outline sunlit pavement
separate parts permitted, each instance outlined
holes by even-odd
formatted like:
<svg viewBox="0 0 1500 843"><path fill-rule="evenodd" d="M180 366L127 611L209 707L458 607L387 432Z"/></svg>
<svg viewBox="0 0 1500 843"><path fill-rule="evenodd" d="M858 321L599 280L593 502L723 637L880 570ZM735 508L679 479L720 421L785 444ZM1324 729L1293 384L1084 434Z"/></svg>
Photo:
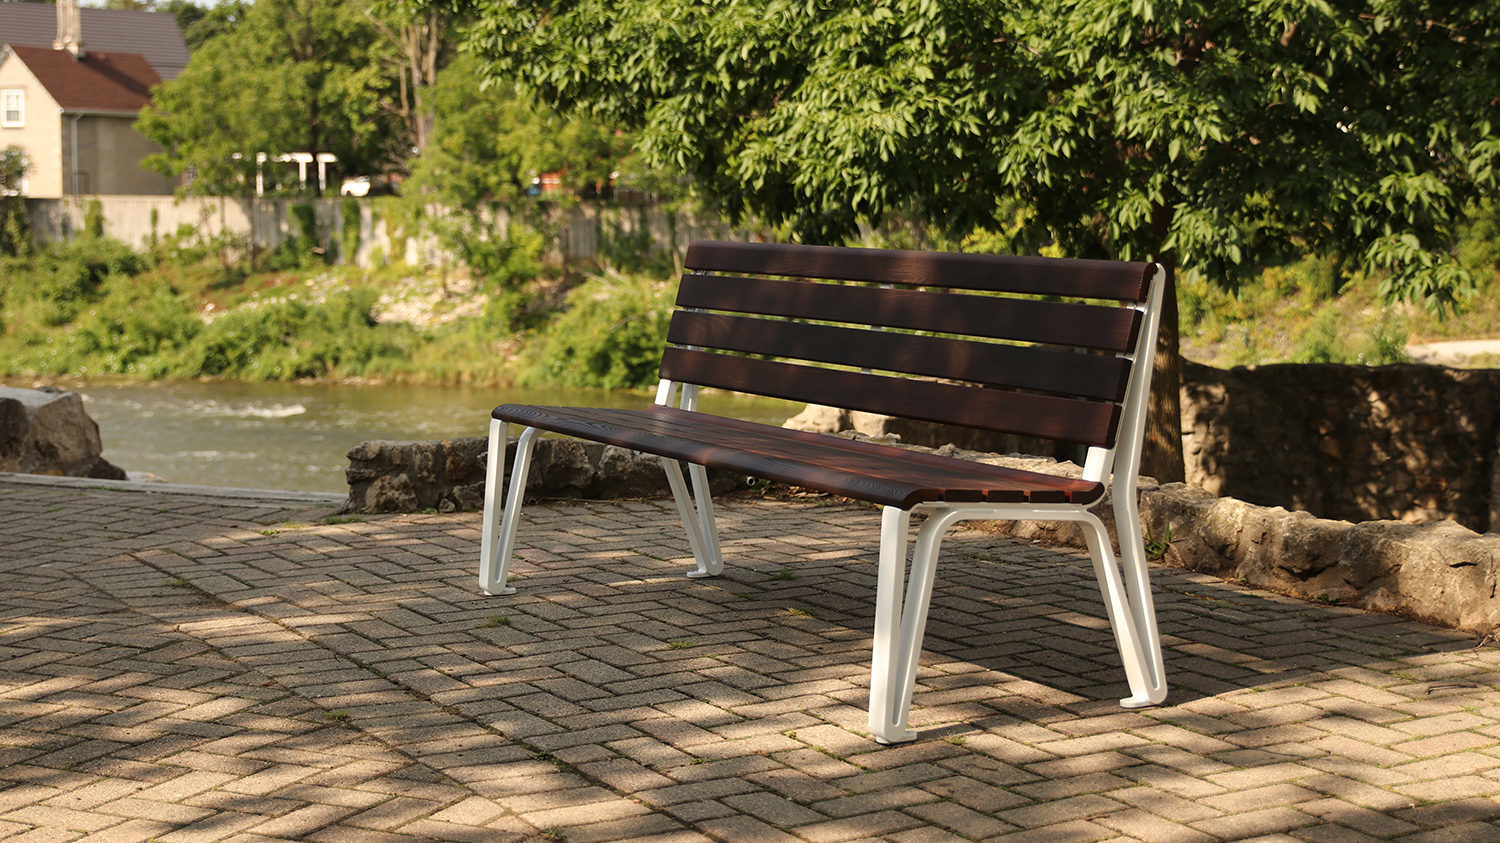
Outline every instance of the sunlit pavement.
<svg viewBox="0 0 1500 843"><path fill-rule="evenodd" d="M0 476L0 835L23 839L592 840L1109 839L1500 840L1500 650L1471 636L1338 607L1314 605L1176 570L1154 572L1172 692L1165 707L1127 713L1115 703L1126 691L1092 576L1083 555L960 530L946 544L912 716L922 739L896 748L878 746L864 732L878 512L825 502L731 499L720 507L727 573L716 580L687 580L687 542L667 502L560 503L527 509L513 597L487 598L476 592L477 513L338 518L328 498L215 497L187 488L166 493Z"/></svg>

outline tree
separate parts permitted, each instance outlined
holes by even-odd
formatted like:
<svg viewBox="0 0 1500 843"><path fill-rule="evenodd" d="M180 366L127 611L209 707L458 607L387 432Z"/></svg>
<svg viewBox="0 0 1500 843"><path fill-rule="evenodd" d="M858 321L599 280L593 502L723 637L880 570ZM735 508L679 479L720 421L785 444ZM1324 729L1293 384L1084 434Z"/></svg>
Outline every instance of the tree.
<svg viewBox="0 0 1500 843"><path fill-rule="evenodd" d="M494 203L519 196L530 187L533 179L545 172L563 172L565 188L576 190L606 182L629 151L629 138L598 122L579 115L562 116L512 85L499 83L483 87L475 59L462 55L441 72L431 95L437 117L429 143L414 162L406 193L423 194L421 202L436 201L450 208L473 212Z"/></svg>
<svg viewBox="0 0 1500 843"><path fill-rule="evenodd" d="M147 165L167 175L192 174L189 190L197 193L249 193L255 183L256 153L329 152L337 155L342 172L372 172L404 157L398 130L383 104L394 82L382 73L376 52L377 35L359 8L342 0L260 0L244 10L242 20L201 44L180 76L159 86L137 122L138 131L165 149L147 159Z"/></svg>
<svg viewBox="0 0 1500 843"><path fill-rule="evenodd" d="M427 148L434 119L434 114L429 94L431 88L437 84L439 72L451 57L452 47L450 36L458 9L453 0L377 0L365 13L390 48L385 57L398 83L397 95L392 105L407 128L410 146L417 155Z"/></svg>
<svg viewBox="0 0 1500 843"><path fill-rule="evenodd" d="M31 244L24 202L21 192L26 174L30 167L24 149L11 144L0 150L0 255L23 253Z"/></svg>
<svg viewBox="0 0 1500 843"><path fill-rule="evenodd" d="M817 4L792 0L476 0L481 15L468 40L493 75L524 79L552 104L582 107L640 129L640 148L652 161L684 169L728 213L787 223L805 241L838 241L893 215L908 215L958 234L978 228L1007 232L1018 250L1053 242L1071 255L1151 258L1228 283L1259 260L1293 251L1324 252L1388 275L1387 293L1444 307L1471 281L1450 255L1455 222L1468 201L1496 193L1500 140L1494 80L1500 77L1500 6L1401 0L1045 0L1014 4L979 0L839 0ZM1176 400L1176 308L1164 325L1146 469L1166 480L1183 475Z"/></svg>

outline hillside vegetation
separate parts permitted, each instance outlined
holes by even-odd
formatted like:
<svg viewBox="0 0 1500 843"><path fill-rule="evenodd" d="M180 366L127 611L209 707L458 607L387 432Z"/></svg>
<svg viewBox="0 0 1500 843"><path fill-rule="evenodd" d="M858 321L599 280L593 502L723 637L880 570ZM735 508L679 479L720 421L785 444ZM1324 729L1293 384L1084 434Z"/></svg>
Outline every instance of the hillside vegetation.
<svg viewBox="0 0 1500 843"><path fill-rule="evenodd" d="M651 384L675 290L671 263L560 269L543 266L541 238L527 235L493 246L480 271L425 271L401 265L372 270L327 266L306 245L293 242L252 266L223 261L225 244L167 240L141 253L97 233L0 259L0 375L33 377L224 378L252 380L341 379L624 388ZM1436 313L1418 304L1387 304L1378 279L1344 272L1331 259L1309 258L1264 268L1251 280L1229 289L1190 275L1180 279L1180 306L1184 356L1220 367L1277 362L1343 362L1376 365L1405 361L1407 343L1447 338L1500 336L1500 243L1495 208L1486 208L1467 225L1459 257L1483 282L1454 312Z"/></svg>

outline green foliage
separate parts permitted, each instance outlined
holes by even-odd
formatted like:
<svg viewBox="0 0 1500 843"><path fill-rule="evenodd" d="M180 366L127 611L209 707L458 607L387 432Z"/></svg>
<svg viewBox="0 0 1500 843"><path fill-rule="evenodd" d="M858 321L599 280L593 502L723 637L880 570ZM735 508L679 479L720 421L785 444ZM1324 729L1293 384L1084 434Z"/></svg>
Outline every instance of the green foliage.
<svg viewBox="0 0 1500 843"><path fill-rule="evenodd" d="M257 380L278 380L334 376L362 376L382 374L405 355L410 334L393 326L377 326L369 314L378 294L370 288L355 288L332 293L323 301L310 301L291 296L252 303L235 309L206 325L183 352L177 367L180 371Z"/></svg>
<svg viewBox="0 0 1500 843"><path fill-rule="evenodd" d="M54 246L32 259L15 258L6 269L6 307L10 317L7 321L10 325L56 326L72 321L97 295L105 279L113 275L133 275L143 267L142 259L119 241L96 237L82 237Z"/></svg>
<svg viewBox="0 0 1500 843"><path fill-rule="evenodd" d="M629 151L629 138L604 123L579 115L562 116L502 81L485 87L474 58L462 55L440 73L430 96L436 119L428 145L412 163L411 177L403 187L403 193L471 212L499 201L522 196L540 174L561 171L564 185L569 192L606 183Z"/></svg>
<svg viewBox="0 0 1500 843"><path fill-rule="evenodd" d="M539 332L528 352L528 361L520 379L523 384L579 387L624 388L648 386L656 382L675 289L658 281L609 273L591 279L569 293L564 311Z"/></svg>
<svg viewBox="0 0 1500 843"><path fill-rule="evenodd" d="M1386 296L1444 308L1461 299L1475 279L1451 257L1455 220L1468 202L1500 191L1500 103L1492 94L1500 69L1500 4L1374 4L1368 8L1318 2L1050 0L1023 5L973 0L891 0L813 4L774 0L708 5L689 0L579 0L565 4L479 0L481 18L468 34L469 45L496 78L520 78L555 106L579 106L639 133L638 147L651 163L685 171L731 215L754 214L812 241L840 241L895 214L938 225L958 236L975 229L1007 233L1018 252L1055 242L1071 256L1162 257L1218 282L1249 274L1293 243L1387 275Z"/></svg>
<svg viewBox="0 0 1500 843"><path fill-rule="evenodd" d="M361 210L358 201L351 197L343 197L340 203L340 215L342 223L342 233L340 241L341 258L346 263L352 264L357 256L361 241Z"/></svg>
<svg viewBox="0 0 1500 843"><path fill-rule="evenodd" d="M172 275L202 285L196 295L212 294L237 276L211 259L202 261L207 275L190 263L163 262L154 267L122 244L105 238L84 237L52 245L27 258L0 258L0 272L7 278L0 316L0 359L6 372L41 374L121 374L147 378L217 376L259 380L313 377L378 376L396 373L405 365L414 339L412 330L402 325L377 325L370 315L378 293L371 287L352 286L321 294L255 296L208 322L199 315L200 303L167 280ZM175 238L165 238L156 255L169 254ZM174 252L178 257L194 255L192 248Z"/></svg>
<svg viewBox="0 0 1500 843"><path fill-rule="evenodd" d="M19 191L25 176L30 168L25 152L21 147L14 145L9 145L0 150L0 194L9 194Z"/></svg>
<svg viewBox="0 0 1500 843"><path fill-rule="evenodd" d="M186 348L201 329L201 323L186 301L162 279L113 275L102 286L101 296L74 325L67 338L59 364L63 371L82 369L103 374L125 374L158 379L174 373L173 361L179 351Z"/></svg>
<svg viewBox="0 0 1500 843"><path fill-rule="evenodd" d="M18 146L10 145L0 150L0 255L24 254L31 248L31 238L23 200L18 194L29 167L25 151Z"/></svg>
<svg viewBox="0 0 1500 843"><path fill-rule="evenodd" d="M1500 202L1487 200L1471 208L1459 230L1459 238L1457 252L1459 262L1478 277L1488 278L1500 270Z"/></svg>
<svg viewBox="0 0 1500 843"><path fill-rule="evenodd" d="M519 222L512 222L504 236L474 231L471 227L459 225L439 227L442 242L455 251L474 276L487 282L490 287L502 290L513 290L535 279L541 272L541 259L546 242L539 232Z"/></svg>
<svg viewBox="0 0 1500 843"><path fill-rule="evenodd" d="M165 149L145 159L146 166L168 176L192 175L187 192L214 195L247 195L254 190L257 152L270 155L262 170L271 191L283 185L296 189L296 166L273 161L277 155L293 152L332 152L346 172L376 172L403 149L396 117L382 104L392 97L397 82L383 70L378 38L361 5L339 0L259 0L252 4L227 6L224 16L212 11L200 23L211 21L218 29L193 52L188 66L178 77L159 85L136 123L138 131Z"/></svg>
<svg viewBox="0 0 1500 843"><path fill-rule="evenodd" d="M102 202L96 198L91 198L85 206L83 231L86 236L94 238L104 238L104 219Z"/></svg>
<svg viewBox="0 0 1500 843"><path fill-rule="evenodd" d="M281 242L262 259L261 263L265 268L273 271L280 270L310 269L326 260L327 256L323 244L323 234L319 227L314 206L307 202L299 202L290 206L288 211L293 232L292 236Z"/></svg>

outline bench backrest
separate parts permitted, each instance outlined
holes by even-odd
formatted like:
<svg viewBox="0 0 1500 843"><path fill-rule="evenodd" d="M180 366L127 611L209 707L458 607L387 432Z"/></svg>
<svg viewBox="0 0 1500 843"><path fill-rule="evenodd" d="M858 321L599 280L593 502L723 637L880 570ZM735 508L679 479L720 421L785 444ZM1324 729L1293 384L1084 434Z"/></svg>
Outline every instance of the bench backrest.
<svg viewBox="0 0 1500 843"><path fill-rule="evenodd" d="M1132 377L1148 379L1156 321L1146 307L1159 268L1156 264L774 244L698 242L690 245L661 369L663 379L797 401L1113 449L1121 433L1123 405L1131 394ZM1135 371L1136 357L1144 357L1144 372Z"/></svg>

